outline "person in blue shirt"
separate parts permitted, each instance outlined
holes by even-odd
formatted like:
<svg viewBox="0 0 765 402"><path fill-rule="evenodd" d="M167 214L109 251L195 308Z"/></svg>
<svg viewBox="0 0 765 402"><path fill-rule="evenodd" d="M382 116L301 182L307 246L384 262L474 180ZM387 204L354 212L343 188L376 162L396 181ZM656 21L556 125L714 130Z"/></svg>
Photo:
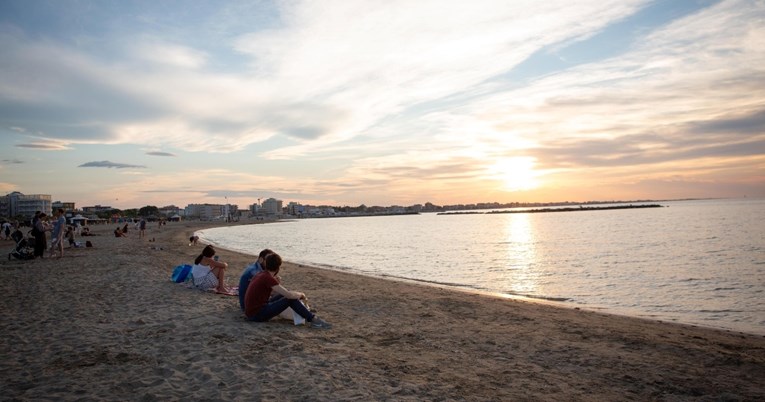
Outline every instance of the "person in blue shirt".
<svg viewBox="0 0 765 402"><path fill-rule="evenodd" d="M52 242L50 250L50 258L54 255L56 250L58 250L58 258L63 257L63 242L66 223L66 218L64 215L65 211L60 207L56 212L56 221L55 221L51 236Z"/></svg>
<svg viewBox="0 0 765 402"><path fill-rule="evenodd" d="M264 249L259 254L258 258L255 263L251 264L245 268L240 278L239 286L238 290L239 294L239 299L240 307L244 312L245 306L245 294L252 278L263 270L266 256L273 253L273 251L269 249Z"/></svg>

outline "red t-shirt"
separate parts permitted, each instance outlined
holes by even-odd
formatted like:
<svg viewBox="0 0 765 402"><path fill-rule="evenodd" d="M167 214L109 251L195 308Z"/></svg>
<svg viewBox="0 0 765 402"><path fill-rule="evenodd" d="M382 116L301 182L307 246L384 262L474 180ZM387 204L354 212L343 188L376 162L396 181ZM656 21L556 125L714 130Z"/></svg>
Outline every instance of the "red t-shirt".
<svg viewBox="0 0 765 402"><path fill-rule="evenodd" d="M272 291L273 286L280 284L269 272L263 271L255 276L250 282L247 288L244 301L245 307L245 315L250 318L259 312L262 307L267 303Z"/></svg>

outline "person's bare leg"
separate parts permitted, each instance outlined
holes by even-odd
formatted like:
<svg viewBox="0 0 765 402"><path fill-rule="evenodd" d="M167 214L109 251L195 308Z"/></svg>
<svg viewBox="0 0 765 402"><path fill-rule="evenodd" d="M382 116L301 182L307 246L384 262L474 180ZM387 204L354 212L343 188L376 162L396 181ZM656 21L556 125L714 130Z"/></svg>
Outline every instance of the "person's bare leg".
<svg viewBox="0 0 765 402"><path fill-rule="evenodd" d="M51 258L54 256L55 250L57 247L58 246L55 239L54 239L51 245L49 252L49 258Z"/></svg>
<svg viewBox="0 0 765 402"><path fill-rule="evenodd" d="M220 292L226 292L227 290L225 287L224 276L225 278L225 270L221 268L216 268L215 267L214 272L218 281L218 286L217 290Z"/></svg>

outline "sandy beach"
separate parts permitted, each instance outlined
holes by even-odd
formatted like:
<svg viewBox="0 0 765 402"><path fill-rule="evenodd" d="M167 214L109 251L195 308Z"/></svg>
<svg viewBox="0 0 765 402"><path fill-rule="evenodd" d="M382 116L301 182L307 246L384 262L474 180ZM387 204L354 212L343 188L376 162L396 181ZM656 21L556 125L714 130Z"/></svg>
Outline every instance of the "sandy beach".
<svg viewBox="0 0 765 402"><path fill-rule="evenodd" d="M619 400L706 401L765 401L765 337L598 313L377 279L286 263L281 274L287 288L305 292L321 317L334 324L331 330L310 329L282 319L263 324L244 321L236 297L203 292L169 281L173 266L191 262L204 245L188 246L188 238L195 230L222 225L218 223L180 222L159 228L152 223L144 240L131 228L127 238L116 238L111 234L116 225L94 226L93 248L65 249L64 258L9 262L5 254L0 265L0 295L3 315L0 325L0 400L358 400L615 401ZM242 269L255 257L219 250L220 259L229 263L227 283L235 287ZM14 242L0 241L7 254Z"/></svg>

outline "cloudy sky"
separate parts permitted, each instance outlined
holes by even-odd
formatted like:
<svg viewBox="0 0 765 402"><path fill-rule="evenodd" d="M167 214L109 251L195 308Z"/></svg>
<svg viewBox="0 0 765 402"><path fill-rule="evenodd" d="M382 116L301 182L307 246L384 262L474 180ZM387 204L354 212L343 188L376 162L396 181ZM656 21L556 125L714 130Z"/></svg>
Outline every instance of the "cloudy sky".
<svg viewBox="0 0 765 402"><path fill-rule="evenodd" d="M128 208L230 202L244 207L267 197L312 204L349 205L408 205L427 202L446 204L482 202L593 200L765 196L765 1L645 1L639 0L553 1L415 0L345 1L171 1L3 0L0 11L0 193L51 194L54 200Z"/></svg>

